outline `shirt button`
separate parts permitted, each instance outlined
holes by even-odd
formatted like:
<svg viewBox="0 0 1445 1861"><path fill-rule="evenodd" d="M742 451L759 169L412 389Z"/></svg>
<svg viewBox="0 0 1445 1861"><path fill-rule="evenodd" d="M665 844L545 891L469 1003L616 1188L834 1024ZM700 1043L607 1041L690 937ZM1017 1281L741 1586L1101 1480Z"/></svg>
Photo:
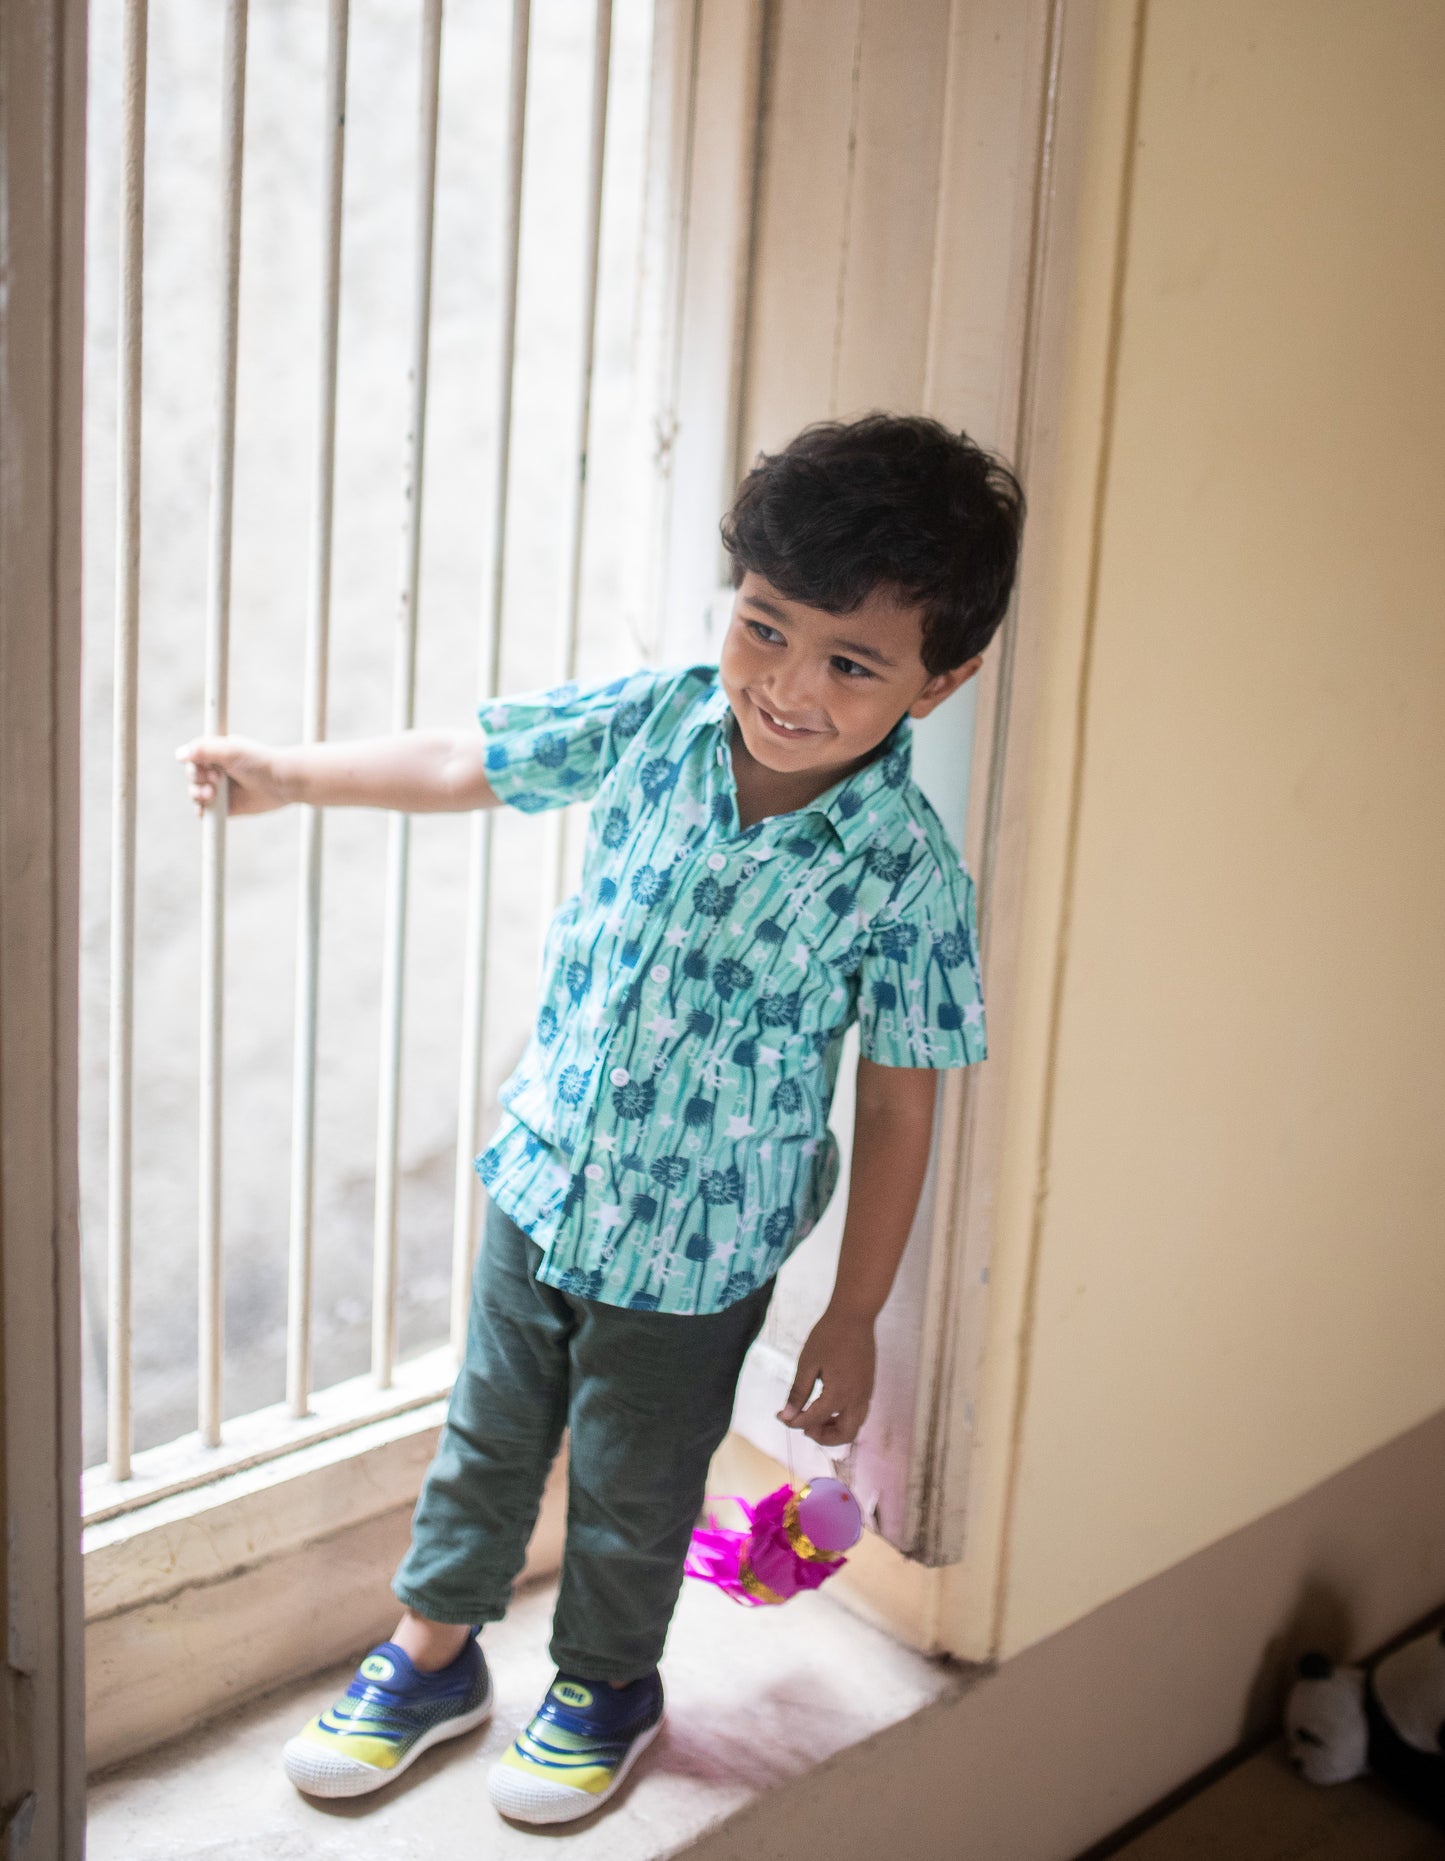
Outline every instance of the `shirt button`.
<svg viewBox="0 0 1445 1861"><path fill-rule="evenodd" d="M610 1079L615 1086L622 1086L630 1082L630 1075L626 1068L618 1067L611 1070Z"/></svg>
<svg viewBox="0 0 1445 1861"><path fill-rule="evenodd" d="M604 1175L604 1169L599 1165L594 1163L586 1165L583 1172L585 1178L592 1181L600 1181Z"/></svg>
<svg viewBox="0 0 1445 1861"><path fill-rule="evenodd" d="M720 871L726 866L726 857L717 851L707 856L707 866L714 871Z"/></svg>
<svg viewBox="0 0 1445 1861"><path fill-rule="evenodd" d="M659 983L668 981L669 972L666 966L659 963L651 968L649 973L651 979Z"/></svg>

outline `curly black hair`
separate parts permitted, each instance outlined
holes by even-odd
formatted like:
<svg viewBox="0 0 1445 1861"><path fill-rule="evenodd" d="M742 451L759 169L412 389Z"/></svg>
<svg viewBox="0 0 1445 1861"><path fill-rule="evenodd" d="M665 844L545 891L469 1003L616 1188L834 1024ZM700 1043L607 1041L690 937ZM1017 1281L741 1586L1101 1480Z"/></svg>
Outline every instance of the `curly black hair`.
<svg viewBox="0 0 1445 1861"><path fill-rule="evenodd" d="M821 422L805 427L781 452L761 455L740 486L720 528L737 587L748 570L760 574L784 596L841 616L853 612L876 587L888 587L922 610L922 662L930 675L957 667L984 650L1003 619L1014 581L1025 509L1022 487L1004 462L931 418L873 413L849 422Z"/></svg>

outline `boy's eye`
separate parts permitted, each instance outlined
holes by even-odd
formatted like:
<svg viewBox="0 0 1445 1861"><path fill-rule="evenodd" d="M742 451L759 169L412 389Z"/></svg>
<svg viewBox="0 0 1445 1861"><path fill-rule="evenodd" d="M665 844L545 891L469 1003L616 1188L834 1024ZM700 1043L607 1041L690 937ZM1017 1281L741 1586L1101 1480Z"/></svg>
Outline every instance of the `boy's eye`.
<svg viewBox="0 0 1445 1861"><path fill-rule="evenodd" d="M848 678L871 678L875 675L867 667L840 655L833 658L833 664L843 670ZM776 630L754 619L748 619L745 624L764 644L786 643Z"/></svg>

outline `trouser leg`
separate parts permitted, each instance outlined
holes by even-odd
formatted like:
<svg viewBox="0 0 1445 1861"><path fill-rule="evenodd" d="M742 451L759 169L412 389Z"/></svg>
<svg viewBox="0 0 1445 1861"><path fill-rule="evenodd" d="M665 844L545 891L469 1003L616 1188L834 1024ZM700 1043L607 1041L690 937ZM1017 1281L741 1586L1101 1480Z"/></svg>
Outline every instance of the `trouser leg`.
<svg viewBox="0 0 1445 1861"><path fill-rule="evenodd" d="M771 1282L743 1301L718 1313L693 1316L640 1312L583 1302L572 1344L568 1531L551 1651L558 1668L587 1678L626 1683L657 1665L680 1588L689 1540L703 1502L709 1461L727 1431L742 1361L761 1326L772 1291Z"/></svg>
<svg viewBox="0 0 1445 1861"><path fill-rule="evenodd" d="M540 1250L510 1219L489 1203L473 1286L465 1359L456 1379L442 1436L414 1513L411 1545L392 1582L399 1601L432 1620L454 1624L478 1624L502 1617L522 1562L566 1418L569 1381L568 1342L577 1321L570 1301L532 1276Z"/></svg>

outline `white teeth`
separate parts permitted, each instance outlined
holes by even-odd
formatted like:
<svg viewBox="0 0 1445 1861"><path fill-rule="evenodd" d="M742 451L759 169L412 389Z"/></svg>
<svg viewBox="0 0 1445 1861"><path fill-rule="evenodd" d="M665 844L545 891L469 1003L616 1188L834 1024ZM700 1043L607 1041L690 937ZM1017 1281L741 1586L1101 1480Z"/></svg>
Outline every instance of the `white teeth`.
<svg viewBox="0 0 1445 1861"><path fill-rule="evenodd" d="M759 707L766 719L777 728L789 734L812 734L808 727L798 727L784 724L770 713L766 712L763 707Z"/></svg>

